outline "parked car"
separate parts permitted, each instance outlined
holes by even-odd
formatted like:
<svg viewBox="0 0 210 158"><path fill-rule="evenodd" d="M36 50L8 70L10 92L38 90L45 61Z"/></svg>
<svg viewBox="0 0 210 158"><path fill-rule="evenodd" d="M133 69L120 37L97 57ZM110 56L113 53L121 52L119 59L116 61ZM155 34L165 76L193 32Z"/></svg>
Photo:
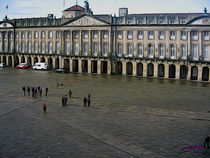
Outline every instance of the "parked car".
<svg viewBox="0 0 210 158"><path fill-rule="evenodd" d="M16 68L21 69L27 69L28 68L28 64L24 63L22 63L18 65L17 64Z"/></svg>
<svg viewBox="0 0 210 158"><path fill-rule="evenodd" d="M0 68L4 68L5 66L5 64L4 63L0 63Z"/></svg>
<svg viewBox="0 0 210 158"><path fill-rule="evenodd" d="M67 73L69 72L65 69L63 68L60 68L52 70L57 73Z"/></svg>
<svg viewBox="0 0 210 158"><path fill-rule="evenodd" d="M35 63L32 68L34 69L32 70L47 70L48 69L48 65L45 63Z"/></svg>

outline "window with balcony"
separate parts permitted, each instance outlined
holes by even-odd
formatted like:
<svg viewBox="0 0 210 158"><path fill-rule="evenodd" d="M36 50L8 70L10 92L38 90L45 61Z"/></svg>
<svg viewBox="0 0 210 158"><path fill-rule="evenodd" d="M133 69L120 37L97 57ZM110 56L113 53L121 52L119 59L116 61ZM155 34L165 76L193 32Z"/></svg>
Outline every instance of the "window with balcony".
<svg viewBox="0 0 210 158"><path fill-rule="evenodd" d="M133 37L133 31L127 31L127 37L128 39L132 39Z"/></svg>
<svg viewBox="0 0 210 158"><path fill-rule="evenodd" d="M138 57L143 57L143 45L142 44L138 44Z"/></svg>
<svg viewBox="0 0 210 158"><path fill-rule="evenodd" d="M194 60L198 60L198 45L197 44L193 44L192 47L192 59Z"/></svg>
<svg viewBox="0 0 210 158"><path fill-rule="evenodd" d="M60 54L60 42L56 42L56 54Z"/></svg>
<svg viewBox="0 0 210 158"><path fill-rule="evenodd" d="M198 40L198 32L196 31L194 31L190 34L192 34L192 39L194 40Z"/></svg>
<svg viewBox="0 0 210 158"><path fill-rule="evenodd" d="M203 52L203 57L205 61L209 61L209 57L210 47L209 45L204 45Z"/></svg>
<svg viewBox="0 0 210 158"><path fill-rule="evenodd" d="M154 48L153 44L149 44L148 47L148 56L149 58L153 58L154 56Z"/></svg>
<svg viewBox="0 0 210 158"><path fill-rule="evenodd" d="M66 55L70 55L70 42L66 42L65 47L65 53Z"/></svg>
<svg viewBox="0 0 210 158"><path fill-rule="evenodd" d="M175 40L176 38L176 32L174 31L170 31L170 38L171 40Z"/></svg>
<svg viewBox="0 0 210 158"><path fill-rule="evenodd" d="M88 54L88 43L86 41L84 44L83 50L84 49L83 51L85 56L89 55Z"/></svg>
<svg viewBox="0 0 210 158"><path fill-rule="evenodd" d="M41 53L44 54L45 54L45 42L41 42Z"/></svg>
<svg viewBox="0 0 210 158"><path fill-rule="evenodd" d="M160 40L164 40L165 38L165 31L159 31L159 38Z"/></svg>
<svg viewBox="0 0 210 158"><path fill-rule="evenodd" d="M53 33L54 32L50 31L48 33L48 38L51 39L52 39L53 35Z"/></svg>
<svg viewBox="0 0 210 158"><path fill-rule="evenodd" d="M37 53L39 52L39 49L38 51L39 47L38 41L35 41L34 44L34 52Z"/></svg>
<svg viewBox="0 0 210 158"><path fill-rule="evenodd" d="M38 39L38 32L36 30L34 33L34 38L37 39Z"/></svg>
<svg viewBox="0 0 210 158"><path fill-rule="evenodd" d="M88 39L88 31L84 31L83 33L83 37L84 39Z"/></svg>
<svg viewBox="0 0 210 158"><path fill-rule="evenodd" d="M103 31L103 38L106 39L108 38L108 31L104 30L106 31Z"/></svg>
<svg viewBox="0 0 210 158"><path fill-rule="evenodd" d="M170 58L172 59L176 59L176 51L175 46L176 45L172 44L170 46Z"/></svg>
<svg viewBox="0 0 210 158"><path fill-rule="evenodd" d="M138 31L137 34L137 39L142 40L143 38L143 31Z"/></svg>
<svg viewBox="0 0 210 158"><path fill-rule="evenodd" d="M122 44L120 43L118 43L117 49L118 47L117 51L118 49L117 53L118 57L121 57L122 56L123 48Z"/></svg>
<svg viewBox="0 0 210 158"><path fill-rule="evenodd" d="M28 41L28 45L27 43L28 49L28 53L31 53L32 51L32 45L31 41Z"/></svg>
<svg viewBox="0 0 210 158"><path fill-rule="evenodd" d="M148 34L148 39L150 40L154 39L154 31L149 31Z"/></svg>
<svg viewBox="0 0 210 158"><path fill-rule="evenodd" d="M32 32L30 31L28 31L28 39L31 39L32 37Z"/></svg>
<svg viewBox="0 0 210 158"><path fill-rule="evenodd" d="M131 43L128 43L127 46L127 52L126 57L132 57L133 51L133 47Z"/></svg>
<svg viewBox="0 0 210 158"><path fill-rule="evenodd" d="M187 50L186 45L181 45L181 58L183 59L187 59Z"/></svg>
<svg viewBox="0 0 210 158"><path fill-rule="evenodd" d="M210 33L206 31L204 32L203 33L204 40L210 40L209 34Z"/></svg>
<svg viewBox="0 0 210 158"><path fill-rule="evenodd" d="M158 50L159 54L158 52L159 56L159 58L163 59L165 55L165 49L163 44L159 44Z"/></svg>
<svg viewBox="0 0 210 158"><path fill-rule="evenodd" d="M187 38L187 32L185 31L181 31L181 40L186 40Z"/></svg>
<svg viewBox="0 0 210 158"><path fill-rule="evenodd" d="M108 56L108 43L103 43L103 56L106 57Z"/></svg>
<svg viewBox="0 0 210 158"><path fill-rule="evenodd" d="M122 39L123 37L123 32L121 31L117 31L117 37L118 39Z"/></svg>
<svg viewBox="0 0 210 158"><path fill-rule="evenodd" d="M48 43L48 53L51 54L52 54L53 50L53 45L51 41L49 42Z"/></svg>

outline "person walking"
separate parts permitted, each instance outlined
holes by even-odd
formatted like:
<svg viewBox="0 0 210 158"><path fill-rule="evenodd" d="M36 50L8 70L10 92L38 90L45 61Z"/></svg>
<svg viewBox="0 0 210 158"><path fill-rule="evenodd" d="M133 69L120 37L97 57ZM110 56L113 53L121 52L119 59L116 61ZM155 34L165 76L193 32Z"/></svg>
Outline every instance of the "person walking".
<svg viewBox="0 0 210 158"><path fill-rule="evenodd" d="M70 88L69 87L68 93L70 99L72 95L72 92Z"/></svg>
<svg viewBox="0 0 210 158"><path fill-rule="evenodd" d="M48 92L48 87L46 87L45 90L45 96L47 96Z"/></svg>
<svg viewBox="0 0 210 158"><path fill-rule="evenodd" d="M24 97L25 95L26 87L24 87L26 86L22 87L22 89L24 92Z"/></svg>
<svg viewBox="0 0 210 158"><path fill-rule="evenodd" d="M87 100L88 106L89 107L90 107L90 103L91 103L90 97L89 96Z"/></svg>
<svg viewBox="0 0 210 158"><path fill-rule="evenodd" d="M28 86L27 88L28 96L30 96L30 87Z"/></svg>
<svg viewBox="0 0 210 158"><path fill-rule="evenodd" d="M67 106L68 98L68 96L66 94L64 97L64 102L65 106Z"/></svg>
<svg viewBox="0 0 210 158"><path fill-rule="evenodd" d="M46 110L47 110L46 104L43 104L43 110L44 114L46 114Z"/></svg>
<svg viewBox="0 0 210 158"><path fill-rule="evenodd" d="M64 95L62 98L62 106L64 106Z"/></svg>
<svg viewBox="0 0 210 158"><path fill-rule="evenodd" d="M39 88L40 97L42 97L42 88Z"/></svg>
<svg viewBox="0 0 210 158"><path fill-rule="evenodd" d="M83 100L84 106L88 105L87 104L87 98L85 96Z"/></svg>
<svg viewBox="0 0 210 158"><path fill-rule="evenodd" d="M204 142L204 149L207 144L207 146L208 150L209 148L209 142L210 140L208 135L207 135Z"/></svg>

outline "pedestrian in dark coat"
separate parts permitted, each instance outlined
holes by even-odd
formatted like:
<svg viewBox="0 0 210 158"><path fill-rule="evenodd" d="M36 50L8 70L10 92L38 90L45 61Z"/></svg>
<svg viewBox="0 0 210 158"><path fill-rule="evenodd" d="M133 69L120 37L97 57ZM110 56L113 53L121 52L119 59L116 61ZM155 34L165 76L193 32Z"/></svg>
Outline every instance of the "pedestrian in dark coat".
<svg viewBox="0 0 210 158"><path fill-rule="evenodd" d="M24 92L24 97L25 95L26 87L24 87L26 86L22 87L22 89Z"/></svg>
<svg viewBox="0 0 210 158"><path fill-rule="evenodd" d="M40 88L39 92L40 94L40 98L42 95L42 88Z"/></svg>
<svg viewBox="0 0 210 158"><path fill-rule="evenodd" d="M85 96L83 100L84 106L88 105L87 104L87 98Z"/></svg>
<svg viewBox="0 0 210 158"><path fill-rule="evenodd" d="M208 135L207 135L204 142L204 149L207 143L207 147L209 150L209 143L210 139Z"/></svg>
<svg viewBox="0 0 210 158"><path fill-rule="evenodd" d="M30 87L28 85L27 90L28 92L28 96L30 96Z"/></svg>
<svg viewBox="0 0 210 158"><path fill-rule="evenodd" d="M46 87L45 90L45 96L47 96L48 92L48 87Z"/></svg>
<svg viewBox="0 0 210 158"><path fill-rule="evenodd" d="M47 109L46 104L43 104L43 111L46 115L46 111Z"/></svg>
<svg viewBox="0 0 210 158"><path fill-rule="evenodd" d="M91 103L89 96L87 100L88 104L88 107L90 107L90 103Z"/></svg>

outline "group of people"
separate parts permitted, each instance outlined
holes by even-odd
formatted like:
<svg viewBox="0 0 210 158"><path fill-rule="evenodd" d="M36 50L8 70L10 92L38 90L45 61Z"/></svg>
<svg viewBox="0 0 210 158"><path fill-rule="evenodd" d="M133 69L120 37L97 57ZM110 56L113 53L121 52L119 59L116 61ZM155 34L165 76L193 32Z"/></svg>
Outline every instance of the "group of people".
<svg viewBox="0 0 210 158"><path fill-rule="evenodd" d="M22 89L25 97L26 93L27 90L28 95L29 97L32 93L32 97L34 97L38 95L38 93L41 98L42 96L42 88L40 86L36 87L23 86ZM45 90L45 96L49 95L48 94L48 87L46 87Z"/></svg>
<svg viewBox="0 0 210 158"><path fill-rule="evenodd" d="M87 98L85 96L83 99L84 106L86 106L90 107L91 100L90 99L90 93Z"/></svg>

